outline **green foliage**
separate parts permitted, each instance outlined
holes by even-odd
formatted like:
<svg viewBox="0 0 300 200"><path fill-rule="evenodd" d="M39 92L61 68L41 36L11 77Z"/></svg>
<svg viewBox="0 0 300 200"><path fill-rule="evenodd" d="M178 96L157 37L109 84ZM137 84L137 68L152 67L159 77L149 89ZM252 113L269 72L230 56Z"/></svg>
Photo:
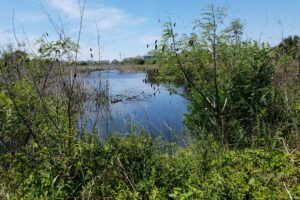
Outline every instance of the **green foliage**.
<svg viewBox="0 0 300 200"><path fill-rule="evenodd" d="M144 63L144 65L152 65L156 64L156 60L146 60Z"/></svg>
<svg viewBox="0 0 300 200"><path fill-rule="evenodd" d="M4 61L8 62L17 61L17 62L19 61L23 61L27 59L28 59L28 54L25 52L18 50L17 50L13 52L3 52L1 56Z"/></svg>
<svg viewBox="0 0 300 200"><path fill-rule="evenodd" d="M66 37L59 40L49 42L44 38L39 39L36 43L39 45L39 49L38 50L42 58L52 58L63 59L74 60L76 50L79 49L78 45L69 38L70 37Z"/></svg>
<svg viewBox="0 0 300 200"><path fill-rule="evenodd" d="M143 65L145 63L144 59L140 58L128 58L123 60L122 59L121 64L130 64L139 65Z"/></svg>
<svg viewBox="0 0 300 200"><path fill-rule="evenodd" d="M115 60L112 60L111 64L116 65L118 65L120 62L118 60L114 59Z"/></svg>
<svg viewBox="0 0 300 200"><path fill-rule="evenodd" d="M151 81L164 80L184 84L186 88L186 95L189 100L189 111L186 115L185 122L191 132L197 136L186 142L184 146L152 138L141 131L124 136L112 134L103 142L96 133L87 133L76 128L76 115L69 103L80 104L74 91L54 95L50 92L41 94L38 87L49 74L55 60L71 59L79 47L68 38L48 43L44 37L39 41L41 58L28 59L28 55L24 52L4 53L0 60L1 75L0 86L0 199L233 199L300 199L300 165L299 136L300 106L299 89L294 79L294 59L297 53L295 49L298 38L288 38L279 48L285 49L279 53L278 48L272 48L266 44L242 40L243 26L241 20L233 20L227 27L224 21L226 9L211 6L204 11L202 20L196 20L193 32L179 36L174 30L176 25L170 21L164 25L161 44L157 44L155 55L158 59L159 69L146 70ZM32 79L24 78L29 74Z"/></svg>
<svg viewBox="0 0 300 200"><path fill-rule="evenodd" d="M79 141L73 144L71 154L61 154L52 147L39 150L33 146L28 146L21 152L12 155L8 154L1 157L0 177L6 187L6 197L13 199L56 199L75 198L92 199L107 198L130 199L219 199L274 199L278 197L287 198L288 196L282 184L284 182L293 196L297 198L299 186L299 170L296 164L289 161L290 157L280 151L270 151L261 149L225 150L210 140L210 145L204 142L196 142L185 148L179 147L152 139L148 136L144 135L139 136L133 135L126 137L112 136L103 144L99 143L99 138L93 135L86 135Z"/></svg>
<svg viewBox="0 0 300 200"><path fill-rule="evenodd" d="M285 54L290 56L295 59L298 55L299 57L299 36L290 36L288 37L283 39L283 40L278 46L278 50L280 54Z"/></svg>
<svg viewBox="0 0 300 200"><path fill-rule="evenodd" d="M267 44L261 44L254 41L242 41L243 23L239 20L232 20L228 26L225 22L226 9L210 6L202 12L202 19L194 21L195 27L191 33L180 36L175 33L174 23L170 21L164 25L161 42L156 53L159 58L159 72L156 79L178 82L184 84L187 90L186 95L190 101L189 108L185 121L189 129L197 135L205 135L215 133L215 138L224 143L237 146L244 146L273 144L274 138L278 137L283 132L287 134L293 134L300 128L298 122L294 123L300 117L295 108L300 93L294 91L298 88L294 79L287 76L295 76L290 68L295 68L288 53L283 56L279 56L276 49L272 48ZM296 38L287 43L295 47ZM291 130L290 122L295 124ZM296 94L291 97L288 92ZM291 51L296 48L288 47ZM289 104L295 105L290 107ZM280 70L282 66L284 70Z"/></svg>

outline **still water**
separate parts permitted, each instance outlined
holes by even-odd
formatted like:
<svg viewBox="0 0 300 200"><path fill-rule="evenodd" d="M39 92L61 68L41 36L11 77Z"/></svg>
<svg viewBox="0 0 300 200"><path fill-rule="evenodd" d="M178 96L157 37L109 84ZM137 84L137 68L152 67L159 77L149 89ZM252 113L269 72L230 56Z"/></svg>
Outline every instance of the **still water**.
<svg viewBox="0 0 300 200"><path fill-rule="evenodd" d="M89 131L93 130L98 132L102 138L106 138L108 134L115 132L119 132L123 134L129 133L134 131L139 132L143 130L154 137L161 136L168 140L174 140L184 128L183 121L183 116L187 109L187 101L182 94L183 88L170 89L170 84L156 84L148 82L146 73L140 72L121 72L117 70L104 70L102 71L96 71L82 74L79 78L84 88L90 92L96 91L100 88L105 91L109 99L109 103L100 103L93 98L86 100L84 104L83 114L79 117L79 127L83 128Z"/></svg>

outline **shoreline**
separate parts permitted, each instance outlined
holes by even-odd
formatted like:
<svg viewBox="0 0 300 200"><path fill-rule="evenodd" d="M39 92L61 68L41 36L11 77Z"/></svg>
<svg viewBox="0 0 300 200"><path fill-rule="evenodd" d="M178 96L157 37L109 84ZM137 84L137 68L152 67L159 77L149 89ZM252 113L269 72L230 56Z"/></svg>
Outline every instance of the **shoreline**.
<svg viewBox="0 0 300 200"><path fill-rule="evenodd" d="M77 65L77 69L82 73L95 71L104 70L113 70L115 69L125 73L130 72L134 72L151 70L156 68L158 66L156 65L138 65L130 64L126 64L124 65L91 65L83 66ZM72 68L75 68L75 66L72 66Z"/></svg>

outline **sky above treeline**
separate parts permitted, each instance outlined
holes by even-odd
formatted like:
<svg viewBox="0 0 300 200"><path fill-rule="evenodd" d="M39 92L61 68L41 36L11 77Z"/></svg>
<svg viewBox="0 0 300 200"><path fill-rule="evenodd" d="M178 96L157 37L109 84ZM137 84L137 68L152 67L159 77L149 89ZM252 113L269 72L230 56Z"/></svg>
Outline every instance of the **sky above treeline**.
<svg viewBox="0 0 300 200"><path fill-rule="evenodd" d="M102 60L110 60L146 54L149 50L146 46L153 44L156 39L159 40L163 27L163 23L167 21L169 16L177 23L176 30L180 33L191 33L193 26L193 20L201 18L201 11L210 4L217 6L224 6L228 8L228 13L227 20L239 18L244 22L245 28L244 37L262 41L275 45L279 43L282 37L290 35L295 35L300 33L300 0L87 0L85 8L81 40L80 60L86 60L90 59L90 48L93 49L94 54L98 55L97 50L97 25L99 30ZM19 41L23 41L30 51L36 51L36 45L34 41L40 38L43 34L48 33L50 41L59 39L46 13L48 13L54 23L61 24L64 28L66 34L76 41L79 27L80 16L78 0L0 0L0 50L5 50L8 44L16 44L14 34L13 23L15 27L15 34Z"/></svg>

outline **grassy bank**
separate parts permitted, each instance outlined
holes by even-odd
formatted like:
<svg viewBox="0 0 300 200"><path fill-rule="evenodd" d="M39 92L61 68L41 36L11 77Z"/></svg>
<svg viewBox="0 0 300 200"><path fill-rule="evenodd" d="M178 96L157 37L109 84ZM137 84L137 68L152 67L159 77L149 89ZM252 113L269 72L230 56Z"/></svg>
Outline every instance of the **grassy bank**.
<svg viewBox="0 0 300 200"><path fill-rule="evenodd" d="M125 73L128 72L133 72L146 71L151 70L157 68L157 65L139 65L129 64L126 64L122 65L97 65L77 66L77 69L81 72L88 72L102 70L113 70L115 69ZM74 68L73 66L72 68Z"/></svg>

